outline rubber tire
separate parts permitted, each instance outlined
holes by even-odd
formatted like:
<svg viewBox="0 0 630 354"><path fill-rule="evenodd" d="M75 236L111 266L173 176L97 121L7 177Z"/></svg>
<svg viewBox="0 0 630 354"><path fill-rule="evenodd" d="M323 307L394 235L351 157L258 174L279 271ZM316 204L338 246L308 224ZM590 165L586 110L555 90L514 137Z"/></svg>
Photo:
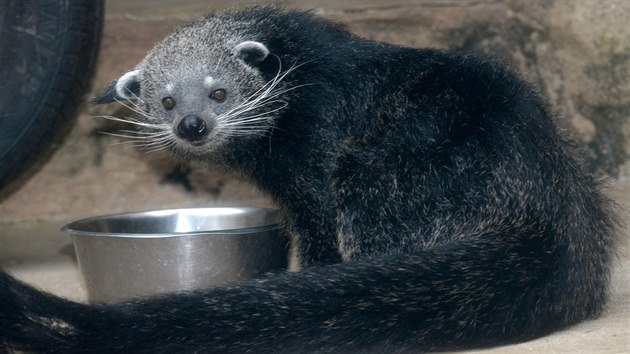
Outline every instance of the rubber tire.
<svg viewBox="0 0 630 354"><path fill-rule="evenodd" d="M102 30L104 5L102 0L0 0L0 192L17 179L50 156L56 145L68 130L88 84L95 65Z"/></svg>

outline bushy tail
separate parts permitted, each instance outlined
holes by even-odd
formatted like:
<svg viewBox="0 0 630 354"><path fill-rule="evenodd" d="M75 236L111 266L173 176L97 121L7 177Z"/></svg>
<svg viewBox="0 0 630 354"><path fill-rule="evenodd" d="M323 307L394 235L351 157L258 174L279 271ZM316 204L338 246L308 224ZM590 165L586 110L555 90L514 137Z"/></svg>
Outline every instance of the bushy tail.
<svg viewBox="0 0 630 354"><path fill-rule="evenodd" d="M140 300L118 305L88 305L75 303L45 294L18 282L6 274L0 274L0 340L13 349L37 352L63 353L134 352L229 352L380 351L428 350L490 345L529 339L597 314L604 303L607 271L591 266L600 262L571 262L570 247L558 246L542 233L537 236L492 235L458 242L416 252L305 269L297 273L285 273L242 283L232 287Z"/></svg>

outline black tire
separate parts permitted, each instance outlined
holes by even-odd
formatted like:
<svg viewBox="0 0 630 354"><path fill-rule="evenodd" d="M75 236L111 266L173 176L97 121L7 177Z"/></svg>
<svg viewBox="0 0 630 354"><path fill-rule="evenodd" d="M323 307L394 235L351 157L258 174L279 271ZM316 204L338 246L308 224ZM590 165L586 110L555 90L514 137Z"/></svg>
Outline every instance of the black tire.
<svg viewBox="0 0 630 354"><path fill-rule="evenodd" d="M68 129L90 79L96 60L101 35L104 9L102 0L0 0L0 192L6 192L7 187L50 155L56 144Z"/></svg>

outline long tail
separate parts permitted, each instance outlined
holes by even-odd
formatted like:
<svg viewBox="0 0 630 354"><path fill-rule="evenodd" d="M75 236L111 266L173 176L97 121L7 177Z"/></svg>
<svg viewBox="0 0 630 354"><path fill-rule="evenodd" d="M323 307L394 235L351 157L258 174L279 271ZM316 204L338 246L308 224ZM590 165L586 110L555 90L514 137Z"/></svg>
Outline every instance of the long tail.
<svg viewBox="0 0 630 354"><path fill-rule="evenodd" d="M62 353L137 352L204 352L389 351L448 349L472 346L484 346L529 339L597 314L605 301L606 269L580 262L567 262L570 248L555 245L544 235L523 238L509 235L495 235L459 242L417 252L311 268L295 273L285 273L242 283L232 287L140 300L118 305L90 305L75 303L43 293L19 282L4 273L0 274L0 342L13 349L36 352ZM585 269L572 269L576 264Z"/></svg>

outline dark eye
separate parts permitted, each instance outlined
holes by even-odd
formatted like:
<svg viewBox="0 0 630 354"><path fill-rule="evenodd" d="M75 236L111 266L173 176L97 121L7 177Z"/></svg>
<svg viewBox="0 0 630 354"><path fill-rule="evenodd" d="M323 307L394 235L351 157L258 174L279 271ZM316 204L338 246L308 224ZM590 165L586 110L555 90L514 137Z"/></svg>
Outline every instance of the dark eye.
<svg viewBox="0 0 630 354"><path fill-rule="evenodd" d="M210 94L210 98L216 101L221 102L225 100L226 96L226 91L223 89L217 89Z"/></svg>
<svg viewBox="0 0 630 354"><path fill-rule="evenodd" d="M170 110L171 110L175 107L176 103L176 101L171 97L164 97L161 102L165 109Z"/></svg>

